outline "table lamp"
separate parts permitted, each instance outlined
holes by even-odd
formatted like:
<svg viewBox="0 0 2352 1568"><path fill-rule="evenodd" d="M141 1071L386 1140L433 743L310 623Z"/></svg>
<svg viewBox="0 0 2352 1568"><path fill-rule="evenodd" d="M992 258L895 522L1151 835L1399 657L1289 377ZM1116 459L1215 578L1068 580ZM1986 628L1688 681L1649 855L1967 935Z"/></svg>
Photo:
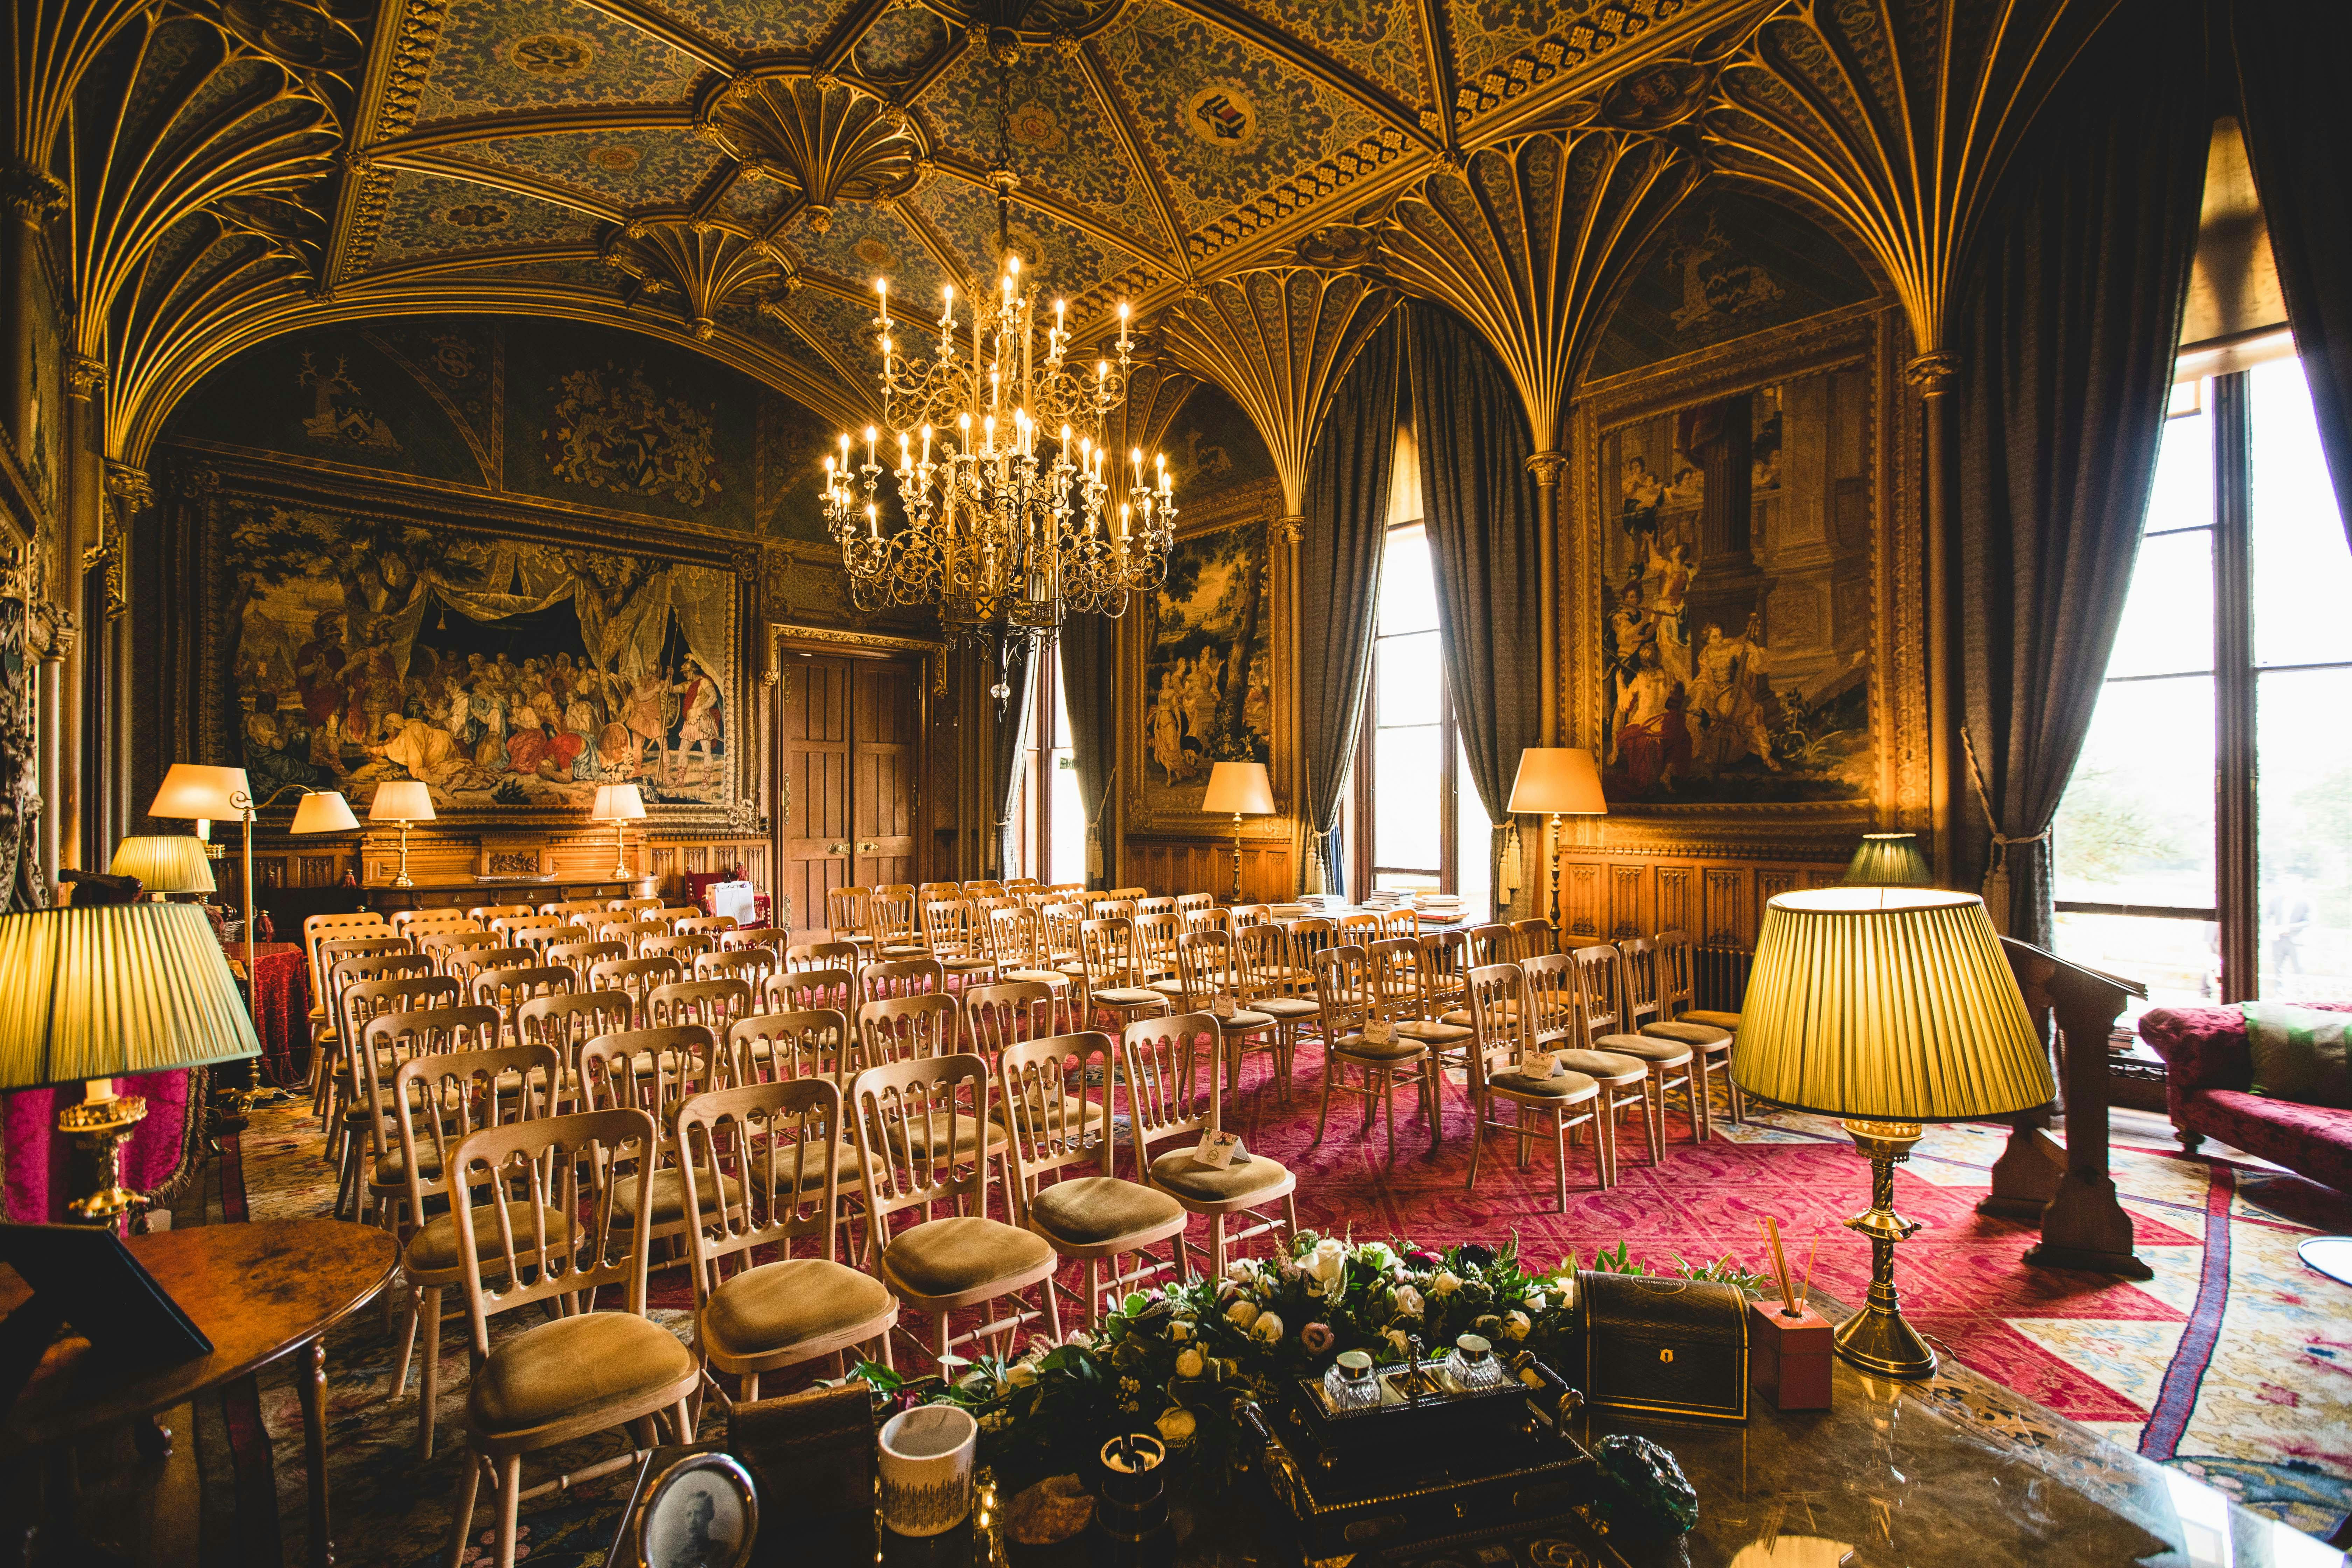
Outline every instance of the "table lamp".
<svg viewBox="0 0 2352 1568"><path fill-rule="evenodd" d="M616 861L613 876L617 879L627 879L631 874L626 863L625 851L626 821L645 818L646 814L639 787L633 784L604 784L598 785L592 810L592 821L614 823L616 831Z"/></svg>
<svg viewBox="0 0 2352 1568"><path fill-rule="evenodd" d="M1881 886L1830 888L1777 895L1768 902L1733 1050L1732 1079L1746 1094L1841 1120L1874 1169L1872 1206L1844 1222L1873 1243L1873 1274L1865 1305L1835 1331L1838 1353L1866 1371L1906 1379L1932 1374L1937 1356L1901 1315L1893 1279L1894 1246L1919 1227L1893 1211L1893 1166L1906 1161L1927 1121L1977 1120L2037 1109L2055 1096L2046 1052L1979 897L1930 889Z"/></svg>
<svg viewBox="0 0 2352 1568"><path fill-rule="evenodd" d="M261 1045L205 910L194 904L131 903L37 910L0 917L0 1090L87 1082L87 1099L58 1111L58 1131L82 1140L98 1154L100 1190L68 1206L77 1218L91 1223L110 1222L144 1200L121 1185L121 1144L147 1111L142 1098L113 1094L113 1079L218 1064L259 1056Z"/></svg>
<svg viewBox="0 0 2352 1568"><path fill-rule="evenodd" d="M1560 918L1559 851L1559 819L1562 815L1601 815L1608 811L1597 766L1591 751L1578 748L1525 748L1522 752L1507 811L1515 814L1548 815L1547 858L1549 869L1549 919L1558 931Z"/></svg>
<svg viewBox="0 0 2352 1568"><path fill-rule="evenodd" d="M1934 877L1913 833L1879 833L1865 835L1852 858L1841 885L1849 886L1895 886L1925 887L1932 885Z"/></svg>
<svg viewBox="0 0 2352 1568"><path fill-rule="evenodd" d="M1242 830L1244 815L1270 815L1276 810L1265 764L1254 762L1221 762L1214 763L1202 806L1206 813L1232 813L1234 837L1234 870L1231 903L1241 903Z"/></svg>
<svg viewBox="0 0 2352 1568"><path fill-rule="evenodd" d="M216 891L216 882L210 868L205 842L187 835L126 837L120 841L109 869L112 875L132 877L141 881L142 892L159 900L173 894L204 894Z"/></svg>
<svg viewBox="0 0 2352 1568"><path fill-rule="evenodd" d="M390 820L399 823L399 868L390 886L407 889L415 885L408 871L408 833L410 822L433 820L436 815L427 785L419 780L394 780L380 784L371 805L370 820Z"/></svg>
<svg viewBox="0 0 2352 1568"><path fill-rule="evenodd" d="M253 865L253 834L259 809L275 802L289 790L300 790L303 797L290 830L296 833L323 832L357 826L340 793L314 792L297 784L283 785L257 804L250 796L247 772L240 768L186 763L173 763L147 811L151 816L195 819L197 841L208 843L210 822L233 816L242 822L243 940L245 972L249 978L254 973L256 922ZM313 806L314 800L334 804Z"/></svg>

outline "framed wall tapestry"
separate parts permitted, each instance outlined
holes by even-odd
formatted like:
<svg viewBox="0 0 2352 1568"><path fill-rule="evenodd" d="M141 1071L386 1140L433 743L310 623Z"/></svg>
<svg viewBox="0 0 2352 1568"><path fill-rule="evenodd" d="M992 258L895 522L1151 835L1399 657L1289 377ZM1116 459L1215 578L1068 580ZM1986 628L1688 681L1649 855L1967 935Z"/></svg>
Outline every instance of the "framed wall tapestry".
<svg viewBox="0 0 2352 1568"><path fill-rule="evenodd" d="M722 545L698 539L666 547L639 529L627 537L564 524L368 510L340 500L220 488L204 500L207 579L217 590L203 628L203 668L217 673L204 725L205 754L246 766L258 798L289 784L341 790L362 817L382 782L422 779L442 818L576 823L601 782L637 783L652 814L676 822L741 820L751 808L744 626L751 575Z"/></svg>
<svg viewBox="0 0 2352 1568"><path fill-rule="evenodd" d="M1223 490L1171 550L1165 585L1130 609L1138 635L1122 639L1133 651L1120 752L1131 816L1136 826L1170 826L1185 817L1199 817L1210 773L1220 760L1275 763L1289 637L1276 608L1281 590L1270 521L1279 503L1267 499L1268 483Z"/></svg>
<svg viewBox="0 0 2352 1568"><path fill-rule="evenodd" d="M1611 808L1638 817L1777 818L1786 831L1841 834L1895 805L1905 785L1891 746L1889 703L1910 690L1920 674L1889 620L1916 601L1916 544L1883 548L1880 531L1896 479L1882 421L1891 324L1879 310L1844 310L1779 333L1601 384L1580 408L1580 449L1589 452L1575 617L1583 628L1568 708L1597 746Z"/></svg>

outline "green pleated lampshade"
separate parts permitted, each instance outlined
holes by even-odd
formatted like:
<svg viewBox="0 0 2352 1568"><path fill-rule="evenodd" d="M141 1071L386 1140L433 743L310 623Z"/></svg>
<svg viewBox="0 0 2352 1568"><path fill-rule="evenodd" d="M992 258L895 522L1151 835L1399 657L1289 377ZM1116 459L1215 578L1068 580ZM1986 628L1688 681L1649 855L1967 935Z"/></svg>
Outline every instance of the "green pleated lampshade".
<svg viewBox="0 0 2352 1568"><path fill-rule="evenodd" d="M47 910L0 917L0 1089L16 1089L209 1065L259 1055L260 1046L235 981L204 910L194 904L138 903Z"/></svg>
<svg viewBox="0 0 2352 1568"><path fill-rule="evenodd" d="M2041 1107L2055 1094L2046 1053L1979 898L1930 889L1839 887L1778 895L1768 902L1732 1058L1733 1078L1745 1091L1794 1108L1853 1120L1930 1122L1987 1117Z"/></svg>
<svg viewBox="0 0 2352 1568"><path fill-rule="evenodd" d="M1933 884L1933 874L1920 850L1916 835L1906 833L1866 834L1856 850L1842 880L1844 886L1896 886L1925 887Z"/></svg>

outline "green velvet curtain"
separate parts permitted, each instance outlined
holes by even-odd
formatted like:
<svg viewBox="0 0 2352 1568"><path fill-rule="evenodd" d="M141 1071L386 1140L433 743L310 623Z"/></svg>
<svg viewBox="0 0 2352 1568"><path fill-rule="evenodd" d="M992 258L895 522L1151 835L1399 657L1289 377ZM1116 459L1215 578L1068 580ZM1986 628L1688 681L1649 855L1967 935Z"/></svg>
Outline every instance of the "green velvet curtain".
<svg viewBox="0 0 2352 1568"><path fill-rule="evenodd" d="M1098 827L1102 849L1098 862L1090 846L1088 886L1105 888L1114 868L1117 812L1107 801L1116 781L1115 707L1116 634L1120 622L1099 615L1077 614L1069 616L1059 637L1059 655L1066 702L1069 714L1075 772L1092 834ZM1148 596L1131 611L1147 622L1151 606Z"/></svg>
<svg viewBox="0 0 2352 1568"><path fill-rule="evenodd" d="M1979 800L1954 803L1958 885L1973 889L1992 867L2007 869L2011 934L2046 947L2053 937L2051 825L2091 721L2123 606L2152 481L2196 237L2210 128L2203 58L2180 44L2201 34L2198 0L2150 0L2128 25L2110 24L2075 65L2022 155L1993 220L1952 341L1962 360L1958 437L1965 721Z"/></svg>
<svg viewBox="0 0 2352 1568"><path fill-rule="evenodd" d="M1345 885L1339 827L1344 779L1357 743L1363 712L1398 427L1402 332L1400 316L1392 315L1360 353L1337 392L1310 452L1305 500L1306 527L1299 557L1300 723L1308 827L1320 837L1308 847L1322 872L1321 888L1336 892Z"/></svg>
<svg viewBox="0 0 2352 1568"><path fill-rule="evenodd" d="M2342 521L2352 536L2352 114L2345 104L2345 63L2352 58L2352 8L2337 1L2307 6L2277 0L2227 0L2241 100L2240 120L2264 214L2282 291L2310 392Z"/></svg>
<svg viewBox="0 0 2352 1568"><path fill-rule="evenodd" d="M1540 551L1534 485L1526 465L1533 451L1525 408L1509 377L1475 330L1441 307L1416 301L1404 307L1411 394L1427 530L1437 583L1441 637L1458 725L1475 785L1492 822L1507 824L1506 806L1521 750L1540 743L1544 700L1540 630L1541 595L1549 586Z"/></svg>

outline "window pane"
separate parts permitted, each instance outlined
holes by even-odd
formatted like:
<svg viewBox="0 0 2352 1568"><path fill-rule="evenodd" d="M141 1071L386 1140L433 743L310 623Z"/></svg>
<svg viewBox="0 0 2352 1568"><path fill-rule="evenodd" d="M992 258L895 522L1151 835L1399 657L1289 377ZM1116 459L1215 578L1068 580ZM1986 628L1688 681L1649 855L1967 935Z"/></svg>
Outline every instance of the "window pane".
<svg viewBox="0 0 2352 1568"><path fill-rule="evenodd" d="M1078 787L1073 752L1066 747L1054 751L1050 783L1052 819L1050 850L1051 868L1044 874L1050 883L1086 882L1086 847L1087 808Z"/></svg>
<svg viewBox="0 0 2352 1568"><path fill-rule="evenodd" d="M1381 729L1374 736L1373 858L1375 866L1436 870L1441 865L1441 816L1439 795L1442 783L1443 756L1439 744L1441 731L1433 725Z"/></svg>
<svg viewBox="0 0 2352 1568"><path fill-rule="evenodd" d="M2352 709L2352 668L2263 674L2257 686L2259 871L2259 995L2274 1000L2336 1000L2352 994L2352 733L2338 720Z"/></svg>
<svg viewBox="0 0 2352 1568"><path fill-rule="evenodd" d="M1431 559L1424 531L1417 525L1388 531L1381 566L1377 630L1381 635L1433 629L1438 626L1435 588Z"/></svg>
<svg viewBox="0 0 2352 1568"><path fill-rule="evenodd" d="M2214 682L2207 676L2106 685L2054 824L2055 898L2062 900L2210 909L2214 904ZM2067 951L2066 956L2099 966L2090 955Z"/></svg>
<svg viewBox="0 0 2352 1568"><path fill-rule="evenodd" d="M2146 538L2140 544L2121 622L2106 671L2109 678L2211 670L2214 665L2212 531L2200 531Z"/></svg>
<svg viewBox="0 0 2352 1568"><path fill-rule="evenodd" d="M1381 728L1439 723L1443 665L1438 636L1434 631L1408 636L1382 637L1376 643L1377 694L1376 720Z"/></svg>
<svg viewBox="0 0 2352 1568"><path fill-rule="evenodd" d="M1492 914L1491 861L1491 825L1474 783L1466 754L1458 742L1455 769L1457 825L1456 892L1465 914L1481 921Z"/></svg>
<svg viewBox="0 0 2352 1568"><path fill-rule="evenodd" d="M2150 502L2144 527L2148 533L2210 525L2213 518L2212 426L2210 416L2200 413L2169 419L2165 426Z"/></svg>
<svg viewBox="0 0 2352 1568"><path fill-rule="evenodd" d="M2251 430L2254 660L2260 665L2339 662L2348 657L2340 617L2352 597L2352 560L2320 445L2300 362L2284 358L2260 365L2248 374Z"/></svg>
<svg viewBox="0 0 2352 1568"><path fill-rule="evenodd" d="M2122 1022L2136 1026L2138 1016L2150 1007L2210 1005L2220 997L2219 926L2216 922L2059 912L2055 918L2055 945L2061 956L2105 973L2137 981L2147 986L2147 1000L2127 999Z"/></svg>
<svg viewBox="0 0 2352 1568"><path fill-rule="evenodd" d="M1438 891L1441 879L1436 873L1418 872L1381 871L1374 874L1375 889L1391 889L1410 892Z"/></svg>

